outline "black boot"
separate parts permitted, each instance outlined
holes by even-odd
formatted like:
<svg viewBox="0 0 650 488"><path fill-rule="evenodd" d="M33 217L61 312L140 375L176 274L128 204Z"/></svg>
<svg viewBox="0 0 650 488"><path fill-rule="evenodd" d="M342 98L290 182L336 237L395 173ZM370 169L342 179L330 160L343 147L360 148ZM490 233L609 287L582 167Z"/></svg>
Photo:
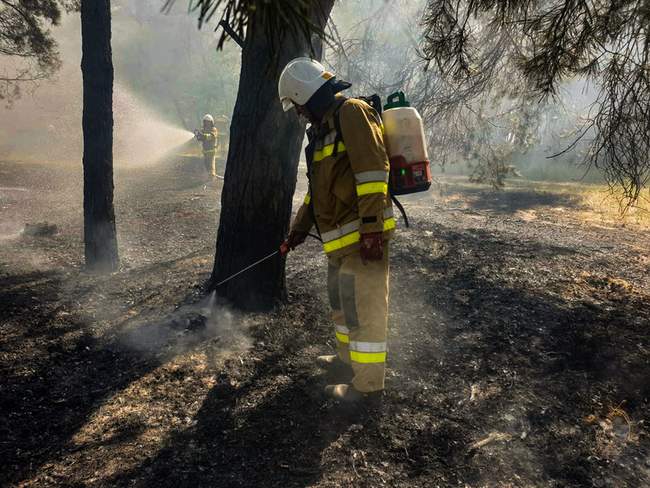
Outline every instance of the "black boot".
<svg viewBox="0 0 650 488"><path fill-rule="evenodd" d="M317 357L316 360L317 365L326 370L328 383L343 383L350 382L354 376L352 366L344 362L336 355L323 355Z"/></svg>
<svg viewBox="0 0 650 488"><path fill-rule="evenodd" d="M380 408L382 403L383 395L383 391L382 390L371 392L361 392L355 389L352 385L346 384L334 384L326 386L325 391L326 395L335 400L345 404L362 406L373 409Z"/></svg>

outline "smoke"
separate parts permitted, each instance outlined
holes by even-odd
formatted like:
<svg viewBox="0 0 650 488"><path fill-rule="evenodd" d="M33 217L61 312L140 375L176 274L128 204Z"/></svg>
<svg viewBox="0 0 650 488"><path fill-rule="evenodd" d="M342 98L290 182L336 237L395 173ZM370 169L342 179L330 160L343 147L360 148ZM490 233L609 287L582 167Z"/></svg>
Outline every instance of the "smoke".
<svg viewBox="0 0 650 488"><path fill-rule="evenodd" d="M500 83L477 100L466 97L461 100L457 92L440 79L434 65L426 71L420 50L424 34L420 21L428 3L424 0L360 0L337 3L333 11L333 46L326 50L326 61L340 76L354 85L348 93L352 96L377 94L384 98L398 90L404 91L411 104L419 110L425 122L432 170L450 174L471 175L477 167L487 165L493 153L501 164L514 166L526 179L553 181L585 180L584 160L593 134L588 131L583 140L558 157L548 158L570 147L588 124L590 107L595 102L599 87L577 79L570 79L563 83L557 98L542 104L536 99L527 100L522 108L517 97L511 98L503 88L513 84L508 70L502 70ZM592 169L585 181L602 182L602 174ZM453 107L448 116L442 116L449 107Z"/></svg>
<svg viewBox="0 0 650 488"><path fill-rule="evenodd" d="M5 241L13 240L19 238L22 233L22 228L21 224L14 222L0 222L0 242ZM2 201L0 197L0 203Z"/></svg>
<svg viewBox="0 0 650 488"><path fill-rule="evenodd" d="M161 119L154 110L146 106L122 85L116 85L114 96L114 118L115 122L114 145L114 159L117 164L132 166L157 162L172 150L194 138L192 132L175 126Z"/></svg>
<svg viewBox="0 0 650 488"><path fill-rule="evenodd" d="M82 160L83 147L81 122L82 112L82 94L80 24L77 16L67 16L54 33L59 45L63 62L62 68L54 79L27 86L22 98L16 101L12 108L1 106L0 111L0 159L39 162L78 163ZM116 165L129 167L154 163L175 148L191 139L194 135L187 130L165 120L155 108L145 103L128 88L121 72L116 68L113 105L114 123L114 161Z"/></svg>
<svg viewBox="0 0 650 488"><path fill-rule="evenodd" d="M60 80L43 86L29 97L18 101L15 106L0 118L0 158L7 160L23 160L39 162L51 162L74 163L81 161L83 150L81 120L82 107L80 102L81 84L80 74L68 73L68 84ZM114 87L114 163L119 166L134 166L154 163L175 148L187 142L193 137L192 133L162 120L158 114L139 100L124 86L118 83Z"/></svg>
<svg viewBox="0 0 650 488"><path fill-rule="evenodd" d="M202 343L211 342L219 351L244 351L252 347L252 341L248 332L249 328L249 319L225 306L216 304L216 295L214 291L212 294L197 303L182 306L164 321L159 321L134 327L123 335L120 342L127 347L145 353L164 356L181 354L193 348Z"/></svg>

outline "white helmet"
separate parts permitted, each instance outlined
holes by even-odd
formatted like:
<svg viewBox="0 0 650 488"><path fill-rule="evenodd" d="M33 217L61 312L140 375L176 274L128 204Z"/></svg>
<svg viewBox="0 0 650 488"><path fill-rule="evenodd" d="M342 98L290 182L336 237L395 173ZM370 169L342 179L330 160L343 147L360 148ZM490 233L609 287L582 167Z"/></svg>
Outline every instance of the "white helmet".
<svg viewBox="0 0 650 488"><path fill-rule="evenodd" d="M317 61L307 57L301 57L291 60L284 69L279 78L278 87L279 97L285 112L289 110L296 104L304 106L322 85L335 76L326 70L322 64Z"/></svg>
<svg viewBox="0 0 650 488"><path fill-rule="evenodd" d="M204 122L209 122L213 124L214 124L214 119L212 115L208 114L205 114L202 120Z"/></svg>

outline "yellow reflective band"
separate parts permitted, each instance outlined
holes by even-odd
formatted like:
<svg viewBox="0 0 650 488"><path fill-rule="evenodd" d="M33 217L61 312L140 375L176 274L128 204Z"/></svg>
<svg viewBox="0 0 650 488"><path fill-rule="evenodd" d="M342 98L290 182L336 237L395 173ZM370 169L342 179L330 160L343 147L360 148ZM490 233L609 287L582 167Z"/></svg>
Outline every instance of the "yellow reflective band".
<svg viewBox="0 0 650 488"><path fill-rule="evenodd" d="M324 250L327 254L341 249L350 245L352 245L360 241L360 234L357 230L340 238L335 240L324 243Z"/></svg>
<svg viewBox="0 0 650 488"><path fill-rule="evenodd" d="M334 144L325 145L321 150L314 151L314 155L313 159L315 163L316 162L320 161L330 156L334 153ZM339 154L346 151L346 148L343 142L338 142L338 152Z"/></svg>
<svg viewBox="0 0 650 488"><path fill-rule="evenodd" d="M382 135L385 135L386 132L384 124L383 123L380 125L381 129Z"/></svg>
<svg viewBox="0 0 650 488"><path fill-rule="evenodd" d="M354 351L350 351L350 357L351 361L358 363L366 364L377 363L384 363L386 360L387 352L375 352L371 353Z"/></svg>
<svg viewBox="0 0 650 488"><path fill-rule="evenodd" d="M328 242L323 243L324 251L328 254L337 251L360 241L360 233L356 231L339 238ZM384 220L383 229L384 232L392 230L396 228L396 220L392 217Z"/></svg>
<svg viewBox="0 0 650 488"><path fill-rule="evenodd" d="M357 194L359 197L364 195L380 193L386 195L388 190L388 184L384 182L370 182L357 185L356 188Z"/></svg>
<svg viewBox="0 0 650 488"><path fill-rule="evenodd" d="M396 228L396 221L392 216L391 218L384 220L384 223L383 230L386 231L392 230Z"/></svg>
<svg viewBox="0 0 650 488"><path fill-rule="evenodd" d="M349 335L338 332L336 332L336 339L340 342L344 344L348 344L350 342Z"/></svg>
<svg viewBox="0 0 650 488"><path fill-rule="evenodd" d="M311 197L309 193L307 193L304 199L304 203L305 205L309 205L311 201Z"/></svg>

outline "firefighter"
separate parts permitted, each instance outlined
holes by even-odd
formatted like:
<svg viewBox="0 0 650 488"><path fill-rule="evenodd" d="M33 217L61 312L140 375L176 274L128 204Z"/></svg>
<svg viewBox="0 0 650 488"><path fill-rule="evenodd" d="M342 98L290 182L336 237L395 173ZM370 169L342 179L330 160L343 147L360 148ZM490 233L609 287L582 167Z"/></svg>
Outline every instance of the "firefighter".
<svg viewBox="0 0 650 488"><path fill-rule="evenodd" d="M386 152L381 117L363 100L343 97L340 92L350 87L349 83L339 81L318 62L309 58L296 58L286 66L279 79L279 95L285 112L295 107L299 115L309 121L307 154L309 189L292 225L283 249L293 249L303 242L313 227L319 232L328 261L328 292L332 313L337 350L335 354L317 357L317 362L321 367L339 372L339 377L347 380L328 385L325 390L326 394L340 401L358 403L379 400L384 387L389 289L389 242L395 227L392 205L388 192L389 160Z"/></svg>
<svg viewBox="0 0 650 488"><path fill-rule="evenodd" d="M204 162L206 170L212 177L216 177L216 153L218 149L218 131L215 126L214 119L211 114L206 114L202 120L203 129L194 131L196 139L202 143Z"/></svg>

